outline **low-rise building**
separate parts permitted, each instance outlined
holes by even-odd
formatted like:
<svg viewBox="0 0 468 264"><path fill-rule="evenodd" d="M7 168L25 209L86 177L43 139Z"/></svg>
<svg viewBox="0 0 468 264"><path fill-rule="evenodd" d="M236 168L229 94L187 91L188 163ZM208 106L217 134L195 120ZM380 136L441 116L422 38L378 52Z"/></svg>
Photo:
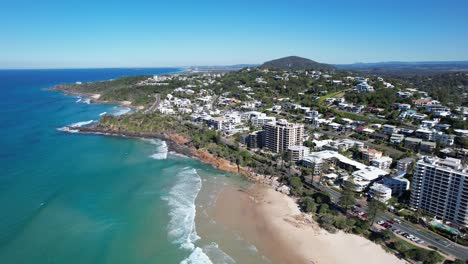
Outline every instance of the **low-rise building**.
<svg viewBox="0 0 468 264"><path fill-rule="evenodd" d="M374 149L366 148L360 148L359 151L361 153L361 157L362 159L367 161L370 162L375 159L382 157L383 152Z"/></svg>
<svg viewBox="0 0 468 264"><path fill-rule="evenodd" d="M405 137L404 143L405 147L406 147L410 149L415 149L419 148L419 146L422 141L423 140L419 138L407 137L406 139Z"/></svg>
<svg viewBox="0 0 468 264"><path fill-rule="evenodd" d="M385 170L389 169L393 161L391 157L386 156L382 156L382 157L374 159L371 161L371 165L378 168Z"/></svg>
<svg viewBox="0 0 468 264"><path fill-rule="evenodd" d="M287 151L288 153L288 155L291 161L296 162L304 159L305 156L309 155L310 151L310 150L308 147L304 146L290 146Z"/></svg>
<svg viewBox="0 0 468 264"><path fill-rule="evenodd" d="M406 191L409 190L410 184L409 180L402 177L387 177L383 178L383 185L384 185L392 190L392 194L396 196L400 196L402 194Z"/></svg>
<svg viewBox="0 0 468 264"><path fill-rule="evenodd" d="M399 134L393 133L390 138L390 142L395 144L399 144L400 143L404 140L405 136L401 134Z"/></svg>
<svg viewBox="0 0 468 264"><path fill-rule="evenodd" d="M413 164L414 164L415 160L416 159L410 158L405 158L398 160L397 165L397 173L398 175L402 175L406 174Z"/></svg>
<svg viewBox="0 0 468 264"><path fill-rule="evenodd" d="M435 142L423 141L422 141L420 145L420 151L426 153L432 153L435 149L437 144Z"/></svg>
<svg viewBox="0 0 468 264"><path fill-rule="evenodd" d="M366 165L351 159L345 156L340 154L336 151L324 150L325 151L315 152L311 153L303 158L302 163L305 167L312 168L314 169L314 174L320 174L322 171L322 165L325 163L331 164L350 171L359 170L363 169L367 167Z"/></svg>
<svg viewBox="0 0 468 264"><path fill-rule="evenodd" d="M392 189L382 184L378 183L374 183L370 188L369 191L369 195L375 199L381 202L385 203L391 198L392 194Z"/></svg>
<svg viewBox="0 0 468 264"><path fill-rule="evenodd" d="M399 129L397 127L393 125L385 124L384 126L383 124L382 130L384 133L389 134L398 133Z"/></svg>
<svg viewBox="0 0 468 264"><path fill-rule="evenodd" d="M373 92L374 90L373 86L369 85L367 82L364 82L357 84L355 88L358 91L369 92Z"/></svg>
<svg viewBox="0 0 468 264"><path fill-rule="evenodd" d="M364 191L369 185L381 178L389 174L388 172L373 166L367 166L364 168L353 172L351 177L346 180L353 179L353 184L355 188L355 191L360 192Z"/></svg>
<svg viewBox="0 0 468 264"><path fill-rule="evenodd" d="M264 131L262 130L258 131L256 131L251 133L247 135L245 142L248 148L261 148L265 146L265 138Z"/></svg>

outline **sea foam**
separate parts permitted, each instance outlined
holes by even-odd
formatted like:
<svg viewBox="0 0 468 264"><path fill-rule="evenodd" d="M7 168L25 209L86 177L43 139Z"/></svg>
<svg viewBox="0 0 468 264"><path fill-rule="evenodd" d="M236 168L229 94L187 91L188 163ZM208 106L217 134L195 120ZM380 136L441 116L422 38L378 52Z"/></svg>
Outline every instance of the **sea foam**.
<svg viewBox="0 0 468 264"><path fill-rule="evenodd" d="M131 110L131 108L125 107L113 107L113 110L111 114L115 116L119 116L130 112Z"/></svg>
<svg viewBox="0 0 468 264"><path fill-rule="evenodd" d="M213 263L210 259L203 251L201 248L197 247L190 255L189 257L180 262L180 264L213 264Z"/></svg>
<svg viewBox="0 0 468 264"><path fill-rule="evenodd" d="M91 124L92 123L96 121L92 120L87 120L89 121L84 121L73 123L69 125L59 128L57 128L57 130L65 132L76 133L80 131L72 128L76 128Z"/></svg>
<svg viewBox="0 0 468 264"><path fill-rule="evenodd" d="M166 142L164 141L160 141L156 143L157 145L157 152L151 155L150 157L154 159L160 160L165 159L167 159L168 151L168 147Z"/></svg>
<svg viewBox="0 0 468 264"><path fill-rule="evenodd" d="M79 95L80 96L77 96L76 104L77 103L79 103L90 104L91 100L90 98L83 98L83 97Z"/></svg>
<svg viewBox="0 0 468 264"><path fill-rule="evenodd" d="M195 247L194 242L201 238L196 234L195 221L196 209L195 200L201 188L201 179L194 168L186 167L176 175L177 181L175 185L171 189L167 198L168 205L171 208L169 213L170 219L168 226L168 234L171 242L180 246L181 248L194 251Z"/></svg>

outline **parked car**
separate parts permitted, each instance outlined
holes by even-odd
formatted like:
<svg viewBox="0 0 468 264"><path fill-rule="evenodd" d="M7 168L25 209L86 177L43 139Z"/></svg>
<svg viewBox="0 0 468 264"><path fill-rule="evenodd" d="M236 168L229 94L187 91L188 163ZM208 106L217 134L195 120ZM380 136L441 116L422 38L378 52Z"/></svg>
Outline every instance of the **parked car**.
<svg viewBox="0 0 468 264"><path fill-rule="evenodd" d="M397 218L393 218L393 221L399 224L401 224L401 220L400 220Z"/></svg>
<svg viewBox="0 0 468 264"><path fill-rule="evenodd" d="M381 220L376 223L379 225L381 225L386 222L383 221Z"/></svg>

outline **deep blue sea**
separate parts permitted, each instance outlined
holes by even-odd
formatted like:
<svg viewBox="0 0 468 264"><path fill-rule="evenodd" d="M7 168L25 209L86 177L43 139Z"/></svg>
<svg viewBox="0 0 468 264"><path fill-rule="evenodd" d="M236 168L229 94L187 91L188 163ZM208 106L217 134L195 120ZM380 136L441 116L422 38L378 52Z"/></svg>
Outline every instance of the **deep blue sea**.
<svg viewBox="0 0 468 264"><path fill-rule="evenodd" d="M122 114L129 110L116 105L106 104L89 104L89 100L46 89L56 84L110 79L125 75L158 74L178 71L178 69L160 68L156 69L84 69L62 70L0 70L0 263L202 263L234 263L233 259L225 254L214 244L199 238L195 225L195 200L205 179L216 179L221 182L230 177L196 160L168 152L165 142L159 141L63 132L59 129L66 125L95 120L103 113ZM215 249L208 253L210 246Z"/></svg>

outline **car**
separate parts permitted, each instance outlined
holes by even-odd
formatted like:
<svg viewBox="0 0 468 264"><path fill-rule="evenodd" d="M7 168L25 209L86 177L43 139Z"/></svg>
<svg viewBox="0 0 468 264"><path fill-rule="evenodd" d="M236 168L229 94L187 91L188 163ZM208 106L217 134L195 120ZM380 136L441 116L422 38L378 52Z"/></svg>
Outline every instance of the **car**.
<svg viewBox="0 0 468 264"><path fill-rule="evenodd" d="M381 220L376 223L379 225L381 225L385 223L385 222Z"/></svg>
<svg viewBox="0 0 468 264"><path fill-rule="evenodd" d="M392 220L391 220L386 221L390 224L394 224L396 223Z"/></svg>
<svg viewBox="0 0 468 264"><path fill-rule="evenodd" d="M401 224L401 220L400 220L397 218L393 218L393 221L399 224Z"/></svg>
<svg viewBox="0 0 468 264"><path fill-rule="evenodd" d="M420 239L421 240L416 241L416 243L421 244L425 243L425 241L424 241Z"/></svg>
<svg viewBox="0 0 468 264"><path fill-rule="evenodd" d="M357 214L360 216L364 215L365 213L361 211Z"/></svg>

